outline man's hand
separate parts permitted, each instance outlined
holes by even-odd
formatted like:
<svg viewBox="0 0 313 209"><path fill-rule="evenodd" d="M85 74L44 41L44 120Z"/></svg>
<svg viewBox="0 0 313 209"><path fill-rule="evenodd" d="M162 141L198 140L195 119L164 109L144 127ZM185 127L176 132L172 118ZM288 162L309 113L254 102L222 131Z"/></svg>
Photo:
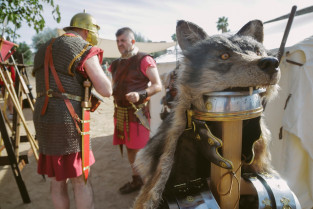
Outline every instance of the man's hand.
<svg viewBox="0 0 313 209"><path fill-rule="evenodd" d="M126 99L130 102L135 103L139 101L139 96L138 92L128 92L130 93L126 94Z"/></svg>

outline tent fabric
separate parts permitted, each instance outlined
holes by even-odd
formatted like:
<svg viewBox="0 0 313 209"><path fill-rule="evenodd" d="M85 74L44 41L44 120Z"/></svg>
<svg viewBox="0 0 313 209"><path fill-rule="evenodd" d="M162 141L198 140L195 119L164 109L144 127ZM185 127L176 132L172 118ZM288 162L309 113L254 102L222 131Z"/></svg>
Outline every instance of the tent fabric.
<svg viewBox="0 0 313 209"><path fill-rule="evenodd" d="M313 190L313 160L306 151L303 146L300 139L296 136L286 131L282 131L284 136L282 143L283 152L281 161L279 162L283 168L280 171L281 176L286 180L289 186L293 191L296 195L301 205L301 209L312 209L313 205L313 196L312 198Z"/></svg>
<svg viewBox="0 0 313 209"><path fill-rule="evenodd" d="M304 209L311 209L313 206L313 142L312 138L313 112L312 113L313 102L313 36L312 36L293 46L286 48L280 66L282 75L279 84L281 88L276 99L268 104L264 113L266 122L272 134L271 152L272 156L272 162L275 168L287 182L290 187L295 193ZM299 64L291 64L290 61L295 62ZM282 139L278 136L282 133Z"/></svg>
<svg viewBox="0 0 313 209"><path fill-rule="evenodd" d="M177 43L173 42L137 42L135 43L141 52L149 53L148 54L165 50L170 47L174 46ZM112 58L116 58L120 57L120 54L117 47L116 42L115 40L111 40L99 38L97 46L103 50L104 51L103 56L103 57Z"/></svg>
<svg viewBox="0 0 313 209"><path fill-rule="evenodd" d="M0 52L1 56L0 61L4 62L5 60L9 58L12 53L12 52L9 51L11 50L13 46L18 46L12 42L5 40L2 38L0 40Z"/></svg>
<svg viewBox="0 0 313 209"><path fill-rule="evenodd" d="M284 63L289 69L290 75L287 89L289 90L290 98L284 112L283 123L283 128L293 134L300 138L302 143L304 147L313 159L313 142L312 138L313 116L313 111L311 111L313 106L313 40L313 36L309 38L290 48L286 50L290 51L289 52L284 60L294 60L297 55L298 59L303 62L303 66L296 66L291 68L287 65L295 65L288 63Z"/></svg>
<svg viewBox="0 0 313 209"><path fill-rule="evenodd" d="M142 53L143 52L148 53L148 54L157 52L165 50L168 48L176 45L176 42L136 42L136 45ZM116 58L120 57L120 54L117 47L116 42L115 40L104 39L102 38L98 38L98 42L97 46L103 50L104 51L103 56L103 57L108 58ZM61 35L65 33L62 29L58 29L58 35Z"/></svg>

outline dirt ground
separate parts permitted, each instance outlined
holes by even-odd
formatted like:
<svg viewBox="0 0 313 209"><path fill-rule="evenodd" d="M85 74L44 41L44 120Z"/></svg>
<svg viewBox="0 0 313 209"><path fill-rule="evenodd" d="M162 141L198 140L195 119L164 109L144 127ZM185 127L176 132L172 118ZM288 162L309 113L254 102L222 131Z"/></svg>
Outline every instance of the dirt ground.
<svg viewBox="0 0 313 209"><path fill-rule="evenodd" d="M126 195L119 195L118 188L131 179L130 167L127 160L127 156L124 149L124 157L122 157L118 147L112 145L113 123L113 102L112 98L105 98L98 108L91 116L91 130L92 146L96 162L91 168L91 174L90 179L93 186L95 205L95 209L126 209L130 208L138 192L133 193ZM29 163L24 168L21 173L31 200L30 204L24 204L10 166L0 166L0 209L54 209L50 199L49 190L50 185L49 178L43 179L36 171L37 168L36 161L30 149L29 143L23 143L20 147L20 154L28 154L29 158ZM32 119L32 111L29 109L24 109L24 114L29 128L35 135ZM71 185L69 182L68 189L71 201L71 209L75 209L74 199ZM3 150L0 154L2 156L6 156L6 152ZM30 80L34 87L33 80ZM32 93L36 92L33 88ZM25 131L21 127L22 132Z"/></svg>

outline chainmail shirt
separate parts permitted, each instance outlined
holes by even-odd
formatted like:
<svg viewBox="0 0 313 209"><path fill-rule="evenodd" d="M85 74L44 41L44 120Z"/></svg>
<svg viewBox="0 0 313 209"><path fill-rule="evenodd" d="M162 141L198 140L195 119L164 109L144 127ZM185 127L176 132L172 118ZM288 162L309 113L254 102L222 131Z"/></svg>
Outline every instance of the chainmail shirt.
<svg viewBox="0 0 313 209"><path fill-rule="evenodd" d="M49 98L49 102L45 114L41 116L41 111L43 106L45 97L43 96L37 98L33 117L36 133L36 138L39 143L39 152L46 155L65 155L81 151L81 137L76 130L74 122L65 104L63 99L53 97ZM80 62L89 52L92 46L84 40L75 32L70 32L76 36L72 36L64 35L56 38L52 46L52 55L55 68L66 93L79 96L84 97L84 91L83 82L85 79L83 75L76 70L76 69ZM34 62L34 66L33 75L35 75L36 81L36 92L45 91L44 66L45 52L50 42L49 40L45 45L40 48L36 54ZM72 100L70 100L77 114L81 119L82 115L81 102ZM57 86L50 70L49 71L49 87L54 91L59 92Z"/></svg>

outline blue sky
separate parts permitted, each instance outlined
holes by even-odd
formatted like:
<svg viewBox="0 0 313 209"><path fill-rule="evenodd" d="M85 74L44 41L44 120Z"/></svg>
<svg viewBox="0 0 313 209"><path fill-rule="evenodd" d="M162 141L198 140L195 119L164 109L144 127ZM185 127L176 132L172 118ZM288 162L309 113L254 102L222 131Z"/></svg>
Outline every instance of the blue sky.
<svg viewBox="0 0 313 209"><path fill-rule="evenodd" d="M114 40L116 30L125 26L131 27L134 31L153 41L171 41L171 35L175 33L176 21L182 19L193 22L200 26L210 35L218 33L216 26L217 19L223 16L228 17L229 27L230 31L237 31L247 22L254 19L258 19L265 21L272 19L290 12L293 5L297 5L298 10L313 5L312 0L153 0L88 0L55 0L55 4L60 5L61 18L61 22L57 23L53 19L51 14L52 8L48 5L44 5L44 13L43 15L46 20L46 27L55 28L62 28L69 25L71 17L84 9L95 17L101 28L99 32L100 37ZM36 34L35 30L25 25L17 31L22 37L16 41L19 42L24 41L29 44L32 44L32 37Z"/></svg>

